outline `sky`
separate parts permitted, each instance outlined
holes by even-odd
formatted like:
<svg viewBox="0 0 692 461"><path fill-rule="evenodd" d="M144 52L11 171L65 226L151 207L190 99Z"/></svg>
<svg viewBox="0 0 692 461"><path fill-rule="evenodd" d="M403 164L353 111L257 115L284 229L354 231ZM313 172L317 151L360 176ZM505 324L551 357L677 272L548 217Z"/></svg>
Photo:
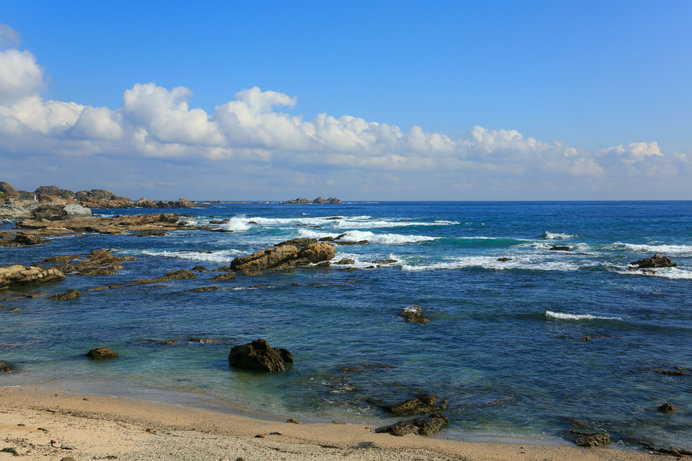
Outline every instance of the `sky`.
<svg viewBox="0 0 692 461"><path fill-rule="evenodd" d="M218 200L284 200L297 197L335 196L347 200L601 200L692 199L692 1L622 1L403 1L179 1L117 2L0 0L0 180L27 191L48 183L74 190L104 188L132 198Z"/></svg>

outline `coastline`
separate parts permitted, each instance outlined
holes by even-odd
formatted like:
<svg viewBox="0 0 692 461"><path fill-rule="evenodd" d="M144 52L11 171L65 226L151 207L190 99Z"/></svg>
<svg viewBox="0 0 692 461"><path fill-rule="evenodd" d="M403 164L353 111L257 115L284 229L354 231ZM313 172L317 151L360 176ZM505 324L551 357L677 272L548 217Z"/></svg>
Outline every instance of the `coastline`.
<svg viewBox="0 0 692 461"><path fill-rule="evenodd" d="M650 460L667 458L638 451L603 448L588 449L567 445L542 445L518 439L515 443L468 442L410 435L399 437L374 432L374 427L360 424L294 424L171 404L90 394L75 394L34 386L0 387L0 427L5 435L0 448L13 448L26 459L44 459L49 456L58 459L71 456L75 459L142 459L237 460L283 459L292 460L315 459L370 459L393 460L409 459L502 460ZM13 459L12 452L0 452L0 459Z"/></svg>

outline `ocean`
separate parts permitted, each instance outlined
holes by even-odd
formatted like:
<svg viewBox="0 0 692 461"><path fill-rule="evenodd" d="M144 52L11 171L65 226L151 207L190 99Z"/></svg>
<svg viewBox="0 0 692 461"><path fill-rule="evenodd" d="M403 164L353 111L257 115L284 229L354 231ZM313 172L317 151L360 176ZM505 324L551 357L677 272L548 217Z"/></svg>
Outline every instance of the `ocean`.
<svg viewBox="0 0 692 461"><path fill-rule="evenodd" d="M172 210L198 225L224 219L227 233L182 229L164 237L90 234L77 237L57 237L43 245L0 249L0 265L40 263L43 257L84 253L104 247L118 255L137 257L114 276L70 276L65 281L26 288L24 292L61 293L74 288L84 292L76 301L57 301L45 297L2 300L0 314L0 359L17 365L18 372L0 374L0 385L42 385L71 391L109 394L312 422L384 424L396 420L380 408L428 392L448 401L449 426L438 436L469 441L511 436L553 442L578 419L589 428L609 431L615 443L632 437L692 449L692 376L659 373L692 368L692 202L348 202L340 205L210 204L210 208ZM214 283L215 270L236 258L292 238L330 236L363 244L336 246L335 262L349 257L355 264L268 272ZM266 374L229 368L229 348L259 338L291 351L296 362L284 373ZM199 265L210 270L192 279L98 291L89 288L154 277ZM629 263L656 253L669 257L679 266L646 272L628 268ZM83 354L96 346L109 346L121 355L115 360L91 362ZM428 324L407 323L399 314L408 306L421 305ZM102 215L159 212L152 209L97 210ZM669 401L679 409L673 414L659 413L656 406ZM216 285L220 290L194 293L193 288ZM554 246L569 246L569 251L550 250Z"/></svg>

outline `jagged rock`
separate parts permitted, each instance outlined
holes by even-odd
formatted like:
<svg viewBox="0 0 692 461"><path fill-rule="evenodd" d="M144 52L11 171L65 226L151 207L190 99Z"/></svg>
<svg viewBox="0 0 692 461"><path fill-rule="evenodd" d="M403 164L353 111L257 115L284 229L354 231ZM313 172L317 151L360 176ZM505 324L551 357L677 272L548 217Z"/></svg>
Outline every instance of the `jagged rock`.
<svg viewBox="0 0 692 461"><path fill-rule="evenodd" d="M555 251L571 251L571 248L568 246L552 246L550 249L550 250Z"/></svg>
<svg viewBox="0 0 692 461"><path fill-rule="evenodd" d="M46 243L49 240L32 235L23 234L19 233L15 237L14 241L20 245L34 245Z"/></svg>
<svg viewBox="0 0 692 461"><path fill-rule="evenodd" d="M251 273L261 272L267 269L274 268L286 268L329 260L334 257L335 251L333 246L323 242L308 243L301 251L296 246L288 244L280 245L275 248L265 249L248 256L239 257L233 260L231 264L231 269L235 271Z"/></svg>
<svg viewBox="0 0 692 461"><path fill-rule="evenodd" d="M206 273L207 271L206 267L199 265L194 267L190 270L195 271L201 273Z"/></svg>
<svg viewBox="0 0 692 461"><path fill-rule="evenodd" d="M355 264L355 260L354 260L350 258L344 258L336 262L333 263L336 265L350 265Z"/></svg>
<svg viewBox="0 0 692 461"><path fill-rule="evenodd" d="M374 432L381 433L389 433L396 436L402 436L413 433L414 434L430 436L436 434L443 427L449 424L449 417L440 413L435 413L410 420L395 423L391 425L376 428Z"/></svg>
<svg viewBox="0 0 692 461"><path fill-rule="evenodd" d="M122 262L136 260L136 257L117 257L107 250L103 249L96 249L85 255L69 255L44 258L44 262L57 263L67 263L78 259L82 260L74 264L65 264L55 267L65 272L86 276L109 275L117 273L117 271L123 268Z"/></svg>
<svg viewBox="0 0 692 461"><path fill-rule="evenodd" d="M0 289L4 289L16 285L21 285L33 283L41 283L51 281L62 280L66 277L61 271L54 268L47 269L36 266L11 265L0 267Z"/></svg>
<svg viewBox="0 0 692 461"><path fill-rule="evenodd" d="M574 442L578 446L591 448L601 446L606 446L610 444L610 435L604 432L589 432L576 429L570 429L565 432L568 439Z"/></svg>
<svg viewBox="0 0 692 461"><path fill-rule="evenodd" d="M233 280L237 277L235 272L227 272L217 276L212 279L214 281L222 281Z"/></svg>
<svg viewBox="0 0 692 461"><path fill-rule="evenodd" d="M397 260L391 259L381 259L383 260L378 260L372 261L373 264L382 265L392 264L398 262Z"/></svg>
<svg viewBox="0 0 692 461"><path fill-rule="evenodd" d="M668 414L676 412L677 408L671 403L667 402L657 406L657 411L660 412Z"/></svg>
<svg viewBox="0 0 692 461"><path fill-rule="evenodd" d="M42 235L52 235L73 232L94 232L108 234L120 234L125 232L142 231L156 231L175 230L181 227L178 223L179 215L175 214L140 214L142 215L119 216L111 218L93 217L84 217L54 221L40 220L23 220L17 224L17 228L35 229L35 233L42 233Z"/></svg>
<svg viewBox="0 0 692 461"><path fill-rule="evenodd" d="M68 291L64 293L58 294L51 296L48 297L48 299L57 300L72 300L77 298L81 296L81 292L78 290L74 289Z"/></svg>
<svg viewBox="0 0 692 461"><path fill-rule="evenodd" d="M204 287L201 287L190 290L193 292L202 292L218 290L220 288L216 286L208 286Z"/></svg>
<svg viewBox="0 0 692 461"><path fill-rule="evenodd" d="M644 258L633 262L629 264L632 266L636 266L641 269L642 268L658 268L673 267L677 266L677 263L673 263L670 259L659 254L655 254L649 258Z"/></svg>
<svg viewBox="0 0 692 461"><path fill-rule="evenodd" d="M229 354L229 364L234 367L269 372L281 372L285 371L285 363L293 363L293 358L290 352L286 349L271 348L268 342L263 339L258 339L250 343L233 347Z"/></svg>
<svg viewBox="0 0 692 461"><path fill-rule="evenodd" d="M48 186L41 186L35 189L34 193L39 200L43 202L52 201L56 198L60 198L66 200L74 200L74 192L65 189L61 189L53 185Z"/></svg>
<svg viewBox="0 0 692 461"><path fill-rule="evenodd" d="M317 239L313 238L296 238L290 240L284 241L277 244L276 246L292 245L300 249L308 246L309 245L317 243Z"/></svg>
<svg viewBox="0 0 692 461"><path fill-rule="evenodd" d="M502 262L506 262L511 260L514 258L508 257L501 257L497 259L497 261Z"/></svg>
<svg viewBox="0 0 692 461"><path fill-rule="evenodd" d="M412 323L428 323L430 320L423 316L422 312L423 310L421 306L413 305L414 306L409 306L403 309L400 315L405 318L407 322Z"/></svg>
<svg viewBox="0 0 692 461"><path fill-rule="evenodd" d="M94 360L98 360L114 358L118 357L119 355L118 353L113 351L107 347L99 347L90 350L86 355L89 359Z"/></svg>
<svg viewBox="0 0 692 461"><path fill-rule="evenodd" d="M428 394L423 394L413 399L407 400L394 405L382 407L387 411L397 416L407 416L437 412L443 410L447 407L447 400L438 400L437 396Z"/></svg>
<svg viewBox="0 0 692 461"><path fill-rule="evenodd" d="M192 271L183 269L184 270L180 270L167 273L160 277L153 280L156 282L166 282L171 280L184 279L193 279L197 277Z"/></svg>

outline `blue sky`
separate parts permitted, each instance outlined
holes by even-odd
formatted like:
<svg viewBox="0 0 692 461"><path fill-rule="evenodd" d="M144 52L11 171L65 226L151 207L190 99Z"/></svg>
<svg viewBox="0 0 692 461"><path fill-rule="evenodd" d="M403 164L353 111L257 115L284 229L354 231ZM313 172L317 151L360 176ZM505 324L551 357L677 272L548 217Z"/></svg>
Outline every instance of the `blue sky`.
<svg viewBox="0 0 692 461"><path fill-rule="evenodd" d="M0 179L29 190L47 182L74 189L105 187L134 198L283 199L296 196L336 195L346 199L496 200L529 199L692 199L692 1L368 2L354 1L286 2L52 2L3 0L0 21Z"/></svg>

